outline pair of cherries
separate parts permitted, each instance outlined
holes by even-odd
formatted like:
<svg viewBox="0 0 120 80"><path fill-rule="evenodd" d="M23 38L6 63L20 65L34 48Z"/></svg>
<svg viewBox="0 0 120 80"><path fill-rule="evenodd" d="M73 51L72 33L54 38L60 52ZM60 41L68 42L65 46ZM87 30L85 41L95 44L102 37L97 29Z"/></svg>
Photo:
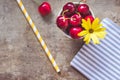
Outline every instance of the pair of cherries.
<svg viewBox="0 0 120 80"><path fill-rule="evenodd" d="M77 33L80 33L83 29L81 25L82 21L82 19L88 20L87 19L89 18L91 21L92 23L94 19L87 4L74 4L73 2L70 2L66 3L63 7L63 9L60 15L57 17L56 22L57 26L72 38L74 39L78 39L81 37L77 35L79 34Z"/></svg>

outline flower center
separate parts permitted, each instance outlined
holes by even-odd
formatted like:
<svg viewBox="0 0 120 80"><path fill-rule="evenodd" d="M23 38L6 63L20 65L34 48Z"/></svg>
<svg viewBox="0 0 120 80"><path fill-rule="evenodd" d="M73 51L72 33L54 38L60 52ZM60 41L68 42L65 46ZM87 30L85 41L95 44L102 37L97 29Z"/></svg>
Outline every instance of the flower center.
<svg viewBox="0 0 120 80"><path fill-rule="evenodd" d="M89 29L89 32L92 33L95 31L93 29Z"/></svg>

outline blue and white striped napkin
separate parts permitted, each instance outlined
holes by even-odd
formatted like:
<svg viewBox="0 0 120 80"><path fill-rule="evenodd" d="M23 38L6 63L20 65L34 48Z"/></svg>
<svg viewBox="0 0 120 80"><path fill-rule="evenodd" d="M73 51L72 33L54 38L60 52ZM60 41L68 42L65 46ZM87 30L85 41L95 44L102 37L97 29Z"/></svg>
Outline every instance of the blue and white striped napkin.
<svg viewBox="0 0 120 80"><path fill-rule="evenodd" d="M70 64L79 71L87 77L88 79L93 80L120 80L120 26L117 25L109 19L107 18L106 18L102 20L102 23L105 28L106 26L107 31L107 35L106 35L105 39L101 40L101 43L99 45L95 45L92 43L91 43L87 45L83 45L83 46L73 59Z"/></svg>

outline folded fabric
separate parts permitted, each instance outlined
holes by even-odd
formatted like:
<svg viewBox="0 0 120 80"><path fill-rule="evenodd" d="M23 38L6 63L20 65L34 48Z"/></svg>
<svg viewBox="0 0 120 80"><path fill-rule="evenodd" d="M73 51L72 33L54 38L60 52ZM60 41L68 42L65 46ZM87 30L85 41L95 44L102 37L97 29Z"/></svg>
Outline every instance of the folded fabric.
<svg viewBox="0 0 120 80"><path fill-rule="evenodd" d="M106 39L101 40L100 39L101 43L97 45L95 45L91 42L90 44L86 45L87 44L83 45L83 46L75 56L71 62L70 64L76 69L87 77L88 79L93 80L120 80L120 26L119 26L110 20L111 19L109 19L107 18L103 19L101 23L102 23L104 27L106 27L107 34L105 38Z"/></svg>

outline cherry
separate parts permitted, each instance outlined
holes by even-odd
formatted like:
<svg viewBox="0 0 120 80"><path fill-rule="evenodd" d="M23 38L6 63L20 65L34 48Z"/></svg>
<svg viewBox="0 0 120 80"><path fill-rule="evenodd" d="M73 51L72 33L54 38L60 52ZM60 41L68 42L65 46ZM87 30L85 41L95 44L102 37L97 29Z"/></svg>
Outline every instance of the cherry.
<svg viewBox="0 0 120 80"><path fill-rule="evenodd" d="M79 34L82 30L82 28L80 27L72 27L69 32L69 35L74 39L79 39L80 37L79 35L78 37L78 32Z"/></svg>
<svg viewBox="0 0 120 80"><path fill-rule="evenodd" d="M86 15L89 14L89 8L87 4L80 4L78 7L78 13L79 11L82 15Z"/></svg>
<svg viewBox="0 0 120 80"><path fill-rule="evenodd" d="M43 2L38 8L39 13L43 16L44 16L48 15L51 11L51 7L49 3L47 2Z"/></svg>
<svg viewBox="0 0 120 80"><path fill-rule="evenodd" d="M81 20L82 18L80 14L75 14L71 16L70 20L70 24L73 26L79 26L77 25L81 24Z"/></svg>
<svg viewBox="0 0 120 80"><path fill-rule="evenodd" d="M64 30L67 29L67 28L69 25L67 17L61 15L59 16L58 16L56 21L57 25L59 28Z"/></svg>
<svg viewBox="0 0 120 80"><path fill-rule="evenodd" d="M91 15L89 15L85 17L85 21L86 20L90 19L91 23L94 21L94 17Z"/></svg>
<svg viewBox="0 0 120 80"><path fill-rule="evenodd" d="M66 11L63 13L67 16L71 16L75 11L75 5L71 2L66 3L63 7L63 11Z"/></svg>

